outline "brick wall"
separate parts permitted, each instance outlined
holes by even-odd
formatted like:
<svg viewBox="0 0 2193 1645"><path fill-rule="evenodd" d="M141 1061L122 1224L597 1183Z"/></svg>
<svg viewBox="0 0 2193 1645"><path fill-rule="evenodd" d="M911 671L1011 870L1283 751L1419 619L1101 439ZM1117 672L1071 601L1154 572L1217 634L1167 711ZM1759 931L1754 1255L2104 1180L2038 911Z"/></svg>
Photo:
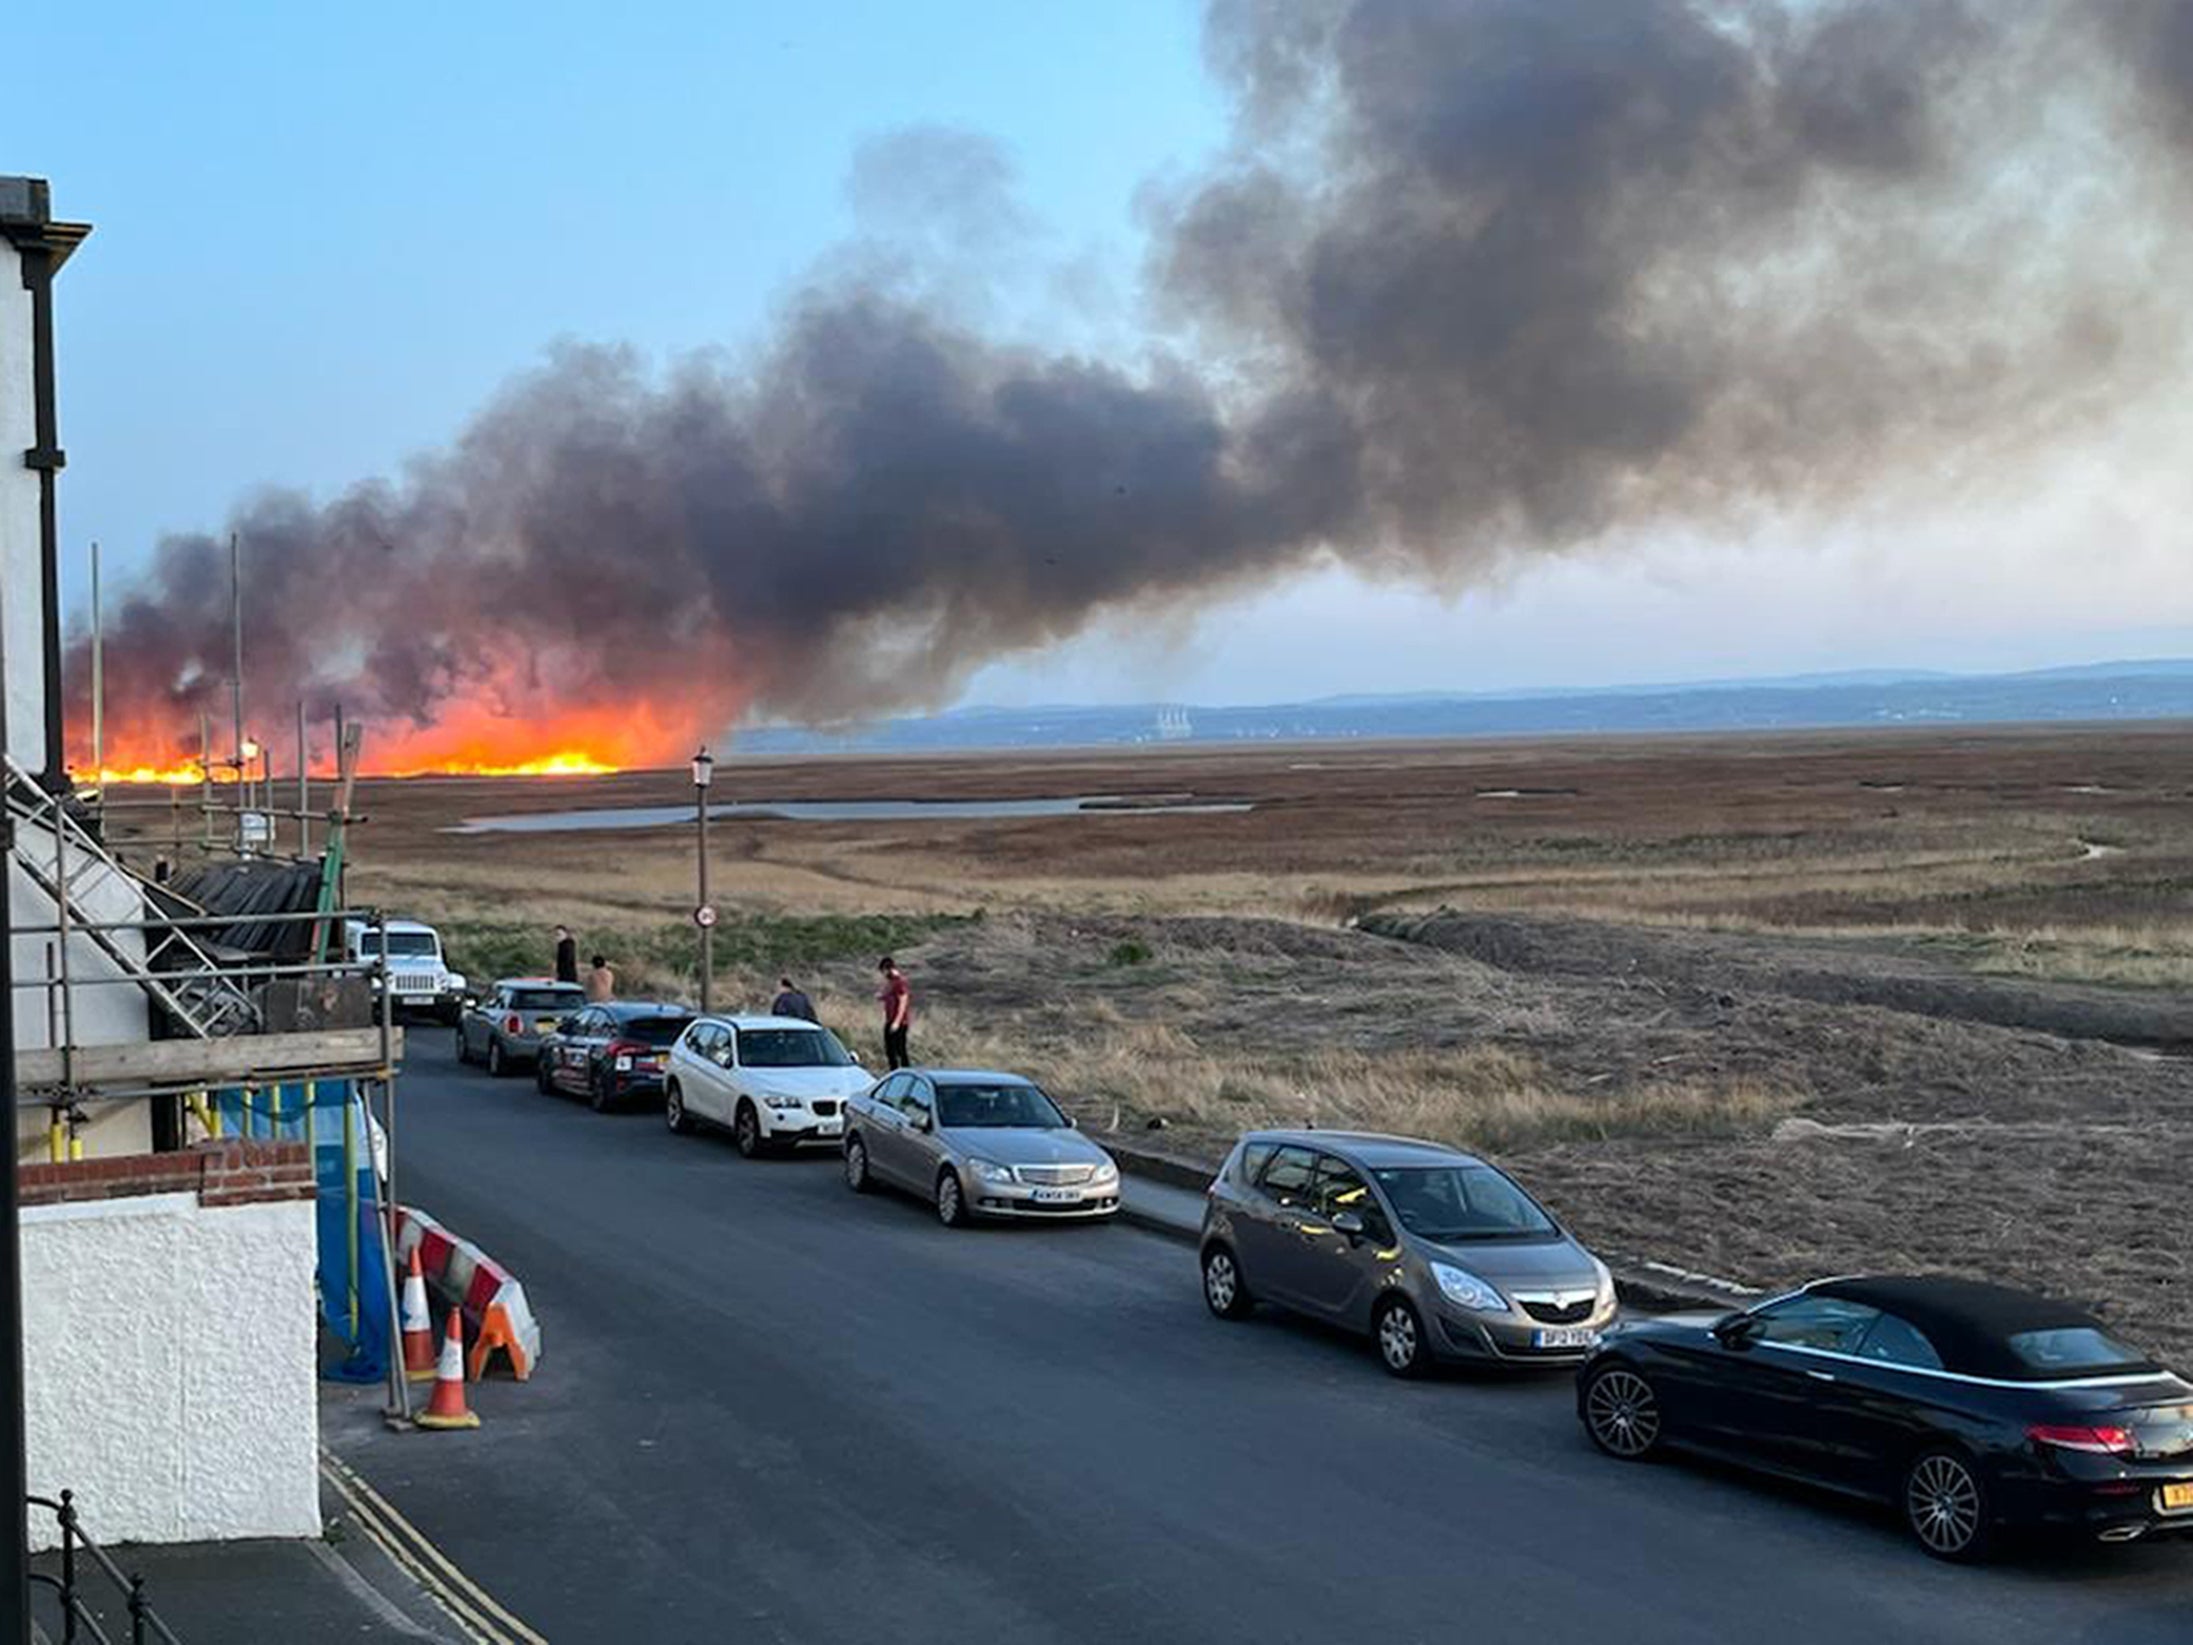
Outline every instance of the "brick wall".
<svg viewBox="0 0 2193 1645"><path fill-rule="evenodd" d="M71 1162L24 1165L19 1170L20 1204L29 1206L175 1192L195 1192L204 1206L215 1207L314 1198L315 1184L311 1152L304 1142L228 1139L203 1142L179 1152L108 1157Z"/></svg>

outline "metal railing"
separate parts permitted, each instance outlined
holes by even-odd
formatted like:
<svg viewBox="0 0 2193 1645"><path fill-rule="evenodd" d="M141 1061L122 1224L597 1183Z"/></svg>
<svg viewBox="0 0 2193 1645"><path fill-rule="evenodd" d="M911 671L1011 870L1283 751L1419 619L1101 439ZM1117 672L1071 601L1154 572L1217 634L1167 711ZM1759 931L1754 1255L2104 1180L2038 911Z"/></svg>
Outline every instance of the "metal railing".
<svg viewBox="0 0 2193 1645"><path fill-rule="evenodd" d="M31 1507L54 1513L62 1533L59 1574L32 1571L29 1579L33 1585L48 1588L57 1596L62 1628L60 1645L72 1645L88 1640L93 1645L117 1645L86 1601L79 1579L79 1556L88 1556L92 1566L111 1582L123 1599L128 1620L130 1645L145 1645L149 1641L160 1641L167 1645L183 1645L178 1637L146 1602L142 1575L127 1574L82 1528L70 1491L63 1489L58 1500L32 1495L27 1498Z"/></svg>

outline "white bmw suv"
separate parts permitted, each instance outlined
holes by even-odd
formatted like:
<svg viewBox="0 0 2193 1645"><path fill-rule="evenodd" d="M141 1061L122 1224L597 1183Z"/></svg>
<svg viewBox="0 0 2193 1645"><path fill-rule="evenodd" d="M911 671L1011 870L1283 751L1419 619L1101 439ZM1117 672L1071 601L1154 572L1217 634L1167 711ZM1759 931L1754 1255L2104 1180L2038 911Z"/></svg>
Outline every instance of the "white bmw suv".
<svg viewBox="0 0 2193 1645"><path fill-rule="evenodd" d="M702 1124L730 1129L740 1153L748 1158L810 1144L836 1145L842 1134L845 1101L868 1090L874 1080L831 1031L805 1020L770 1016L702 1016L691 1023L673 1046L666 1074L665 1113L671 1130L686 1134Z"/></svg>

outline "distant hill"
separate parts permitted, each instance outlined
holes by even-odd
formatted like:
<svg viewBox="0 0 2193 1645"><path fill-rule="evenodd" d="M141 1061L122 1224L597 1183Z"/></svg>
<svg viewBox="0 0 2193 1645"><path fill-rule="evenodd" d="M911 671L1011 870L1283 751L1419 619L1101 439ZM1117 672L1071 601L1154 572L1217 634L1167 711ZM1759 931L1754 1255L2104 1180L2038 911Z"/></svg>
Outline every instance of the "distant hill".
<svg viewBox="0 0 2193 1645"><path fill-rule="evenodd" d="M1122 745L1185 740L1203 744L1292 739L1359 739L1698 731L1777 730L1839 727L2193 718L2193 659L2158 659L2081 665L1995 676L1873 670L1752 680L1712 680L1669 685L1482 693L1351 694L1295 703L1231 707L1170 703L1012 708L979 705L928 716L894 718L837 733L765 726L739 734L744 752L902 751Z"/></svg>

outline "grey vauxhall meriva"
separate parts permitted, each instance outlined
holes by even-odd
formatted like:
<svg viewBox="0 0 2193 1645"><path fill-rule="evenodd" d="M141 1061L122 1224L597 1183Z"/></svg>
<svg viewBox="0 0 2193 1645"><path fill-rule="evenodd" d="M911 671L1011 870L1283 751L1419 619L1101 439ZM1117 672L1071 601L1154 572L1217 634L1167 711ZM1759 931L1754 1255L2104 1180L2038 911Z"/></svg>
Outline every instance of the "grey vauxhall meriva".
<svg viewBox="0 0 2193 1645"><path fill-rule="evenodd" d="M1611 1274L1509 1177L1473 1156L1436 1143L1357 1133L1268 1131L1243 1136L1208 1189L1200 1248L1205 1298L1214 1315L1235 1320L1264 1300L1371 1335L1388 1372L1413 1377L1441 1359L1532 1365L1572 1364L1582 1360L1617 1309Z"/></svg>

